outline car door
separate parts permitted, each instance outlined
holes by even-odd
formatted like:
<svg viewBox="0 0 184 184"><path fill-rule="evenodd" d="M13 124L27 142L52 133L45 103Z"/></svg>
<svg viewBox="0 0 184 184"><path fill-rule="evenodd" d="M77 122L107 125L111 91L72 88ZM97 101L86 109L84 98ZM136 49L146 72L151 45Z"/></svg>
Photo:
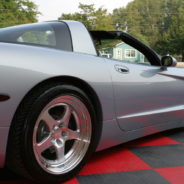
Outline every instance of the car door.
<svg viewBox="0 0 184 184"><path fill-rule="evenodd" d="M118 31L110 32L95 32L91 32L93 38L100 57L102 52L110 55L109 59L105 58L112 80L114 95L114 99L115 117L121 129L125 131L130 131L147 127L145 130L151 132L157 132L158 127L162 126L164 130L168 127L174 127L180 126L180 124L184 122L184 74L183 69L172 67L161 67L161 61L159 56L151 49L127 33ZM171 123L171 126L167 125Z"/></svg>
<svg viewBox="0 0 184 184"><path fill-rule="evenodd" d="M115 104L116 117L119 124L122 130L127 131L133 130L145 127L152 127L157 124L174 123L181 123L184 118L184 78L178 78L183 73L178 74L177 69L170 68L166 71L164 71L158 66L145 65L119 61L110 59L105 59L109 67L112 78L113 84Z"/></svg>

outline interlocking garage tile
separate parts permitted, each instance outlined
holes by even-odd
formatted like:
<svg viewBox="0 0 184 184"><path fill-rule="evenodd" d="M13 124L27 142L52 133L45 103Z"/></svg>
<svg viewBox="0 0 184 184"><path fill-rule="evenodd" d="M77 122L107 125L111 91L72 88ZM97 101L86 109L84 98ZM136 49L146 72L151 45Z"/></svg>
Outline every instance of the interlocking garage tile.
<svg viewBox="0 0 184 184"><path fill-rule="evenodd" d="M179 128L181 129L177 129L165 132L164 135L165 135L176 141L181 142L179 143L184 143L184 128Z"/></svg>
<svg viewBox="0 0 184 184"><path fill-rule="evenodd" d="M124 172L108 174L94 175L79 176L78 179L80 183L81 184L121 184L161 184L170 184L165 179L156 172L152 170L144 170L142 171L136 171Z"/></svg>
<svg viewBox="0 0 184 184"><path fill-rule="evenodd" d="M156 171L168 181L173 184L184 184L184 166L182 167L177 167L165 168L155 169Z"/></svg>
<svg viewBox="0 0 184 184"><path fill-rule="evenodd" d="M129 150L122 147L123 146L118 146L101 152L97 152L84 168L82 170L80 173L80 175L89 175L93 174L110 173L125 171L130 171L141 170L150 169L150 166L149 166L143 161Z"/></svg>
<svg viewBox="0 0 184 184"><path fill-rule="evenodd" d="M152 167L155 168L171 167L182 166L184 165L184 145L168 145L164 146L160 146L144 147L131 148L131 151L134 152L137 156L143 160Z"/></svg>
<svg viewBox="0 0 184 184"><path fill-rule="evenodd" d="M78 178L72 178L72 179L65 182L63 183L66 184L79 184L78 180L76 179Z"/></svg>

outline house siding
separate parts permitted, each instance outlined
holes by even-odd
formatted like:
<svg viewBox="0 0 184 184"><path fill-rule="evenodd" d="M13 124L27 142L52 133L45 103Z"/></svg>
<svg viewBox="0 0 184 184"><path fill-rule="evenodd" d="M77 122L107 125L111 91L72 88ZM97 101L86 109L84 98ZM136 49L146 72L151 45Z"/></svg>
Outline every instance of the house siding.
<svg viewBox="0 0 184 184"><path fill-rule="evenodd" d="M113 48L113 58L115 59L124 60L126 61L138 63L139 62L144 63L144 55L134 48L124 43L121 43L117 45ZM134 50L135 52L135 57L128 57L127 59L126 54L126 50Z"/></svg>
<svg viewBox="0 0 184 184"><path fill-rule="evenodd" d="M103 57L116 59L122 61L126 61L134 63L147 63L145 56L140 52L134 48L127 44L123 42L122 42L118 44L113 46L114 47L101 48L103 49L99 50L100 55ZM129 54L129 58L128 56Z"/></svg>

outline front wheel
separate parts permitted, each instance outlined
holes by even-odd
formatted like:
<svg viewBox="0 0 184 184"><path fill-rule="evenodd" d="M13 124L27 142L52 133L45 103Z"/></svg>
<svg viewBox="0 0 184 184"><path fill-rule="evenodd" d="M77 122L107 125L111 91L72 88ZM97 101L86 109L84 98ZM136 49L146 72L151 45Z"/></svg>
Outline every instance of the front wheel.
<svg viewBox="0 0 184 184"><path fill-rule="evenodd" d="M80 170L96 147L99 140L100 132L99 133L100 127L97 122L93 107L91 102L84 92L76 87L67 85L62 85L58 84L45 87L38 90L26 99L20 107L16 114L10 133L8 149L8 165L15 170L24 175L36 181L53 182L57 182L64 181L75 175ZM12 158L12 154L16 155L16 157Z"/></svg>

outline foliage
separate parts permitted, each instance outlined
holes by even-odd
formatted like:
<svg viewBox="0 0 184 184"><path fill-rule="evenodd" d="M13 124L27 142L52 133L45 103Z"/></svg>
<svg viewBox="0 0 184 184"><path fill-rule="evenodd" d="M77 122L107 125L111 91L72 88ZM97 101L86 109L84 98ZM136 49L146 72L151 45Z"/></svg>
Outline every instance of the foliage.
<svg viewBox="0 0 184 184"><path fill-rule="evenodd" d="M184 19L184 1L182 0L134 0L133 2L129 3L127 7L123 8L115 9L113 12L113 19L114 23L118 22L123 30L127 31L152 47L162 54L173 54L182 55L184 61L184 23L183 25Z"/></svg>
<svg viewBox="0 0 184 184"><path fill-rule="evenodd" d="M102 8L95 9L94 4L87 5L85 4L81 4L80 2L79 6L80 12L78 12L71 14L62 14L59 18L59 20L75 20L83 22L86 27L90 30L113 30L114 28L112 22L112 18L111 14L108 13L106 9Z"/></svg>
<svg viewBox="0 0 184 184"><path fill-rule="evenodd" d="M32 2L28 0L0 0L0 27L5 27L13 25L21 24L25 23L36 22L37 20L37 18L36 18L39 13L35 4Z"/></svg>
<svg viewBox="0 0 184 184"><path fill-rule="evenodd" d="M118 44L122 43L122 41L121 40L113 39L112 40L110 39L106 40L101 40L99 44L96 45L97 49L97 50L112 49Z"/></svg>

